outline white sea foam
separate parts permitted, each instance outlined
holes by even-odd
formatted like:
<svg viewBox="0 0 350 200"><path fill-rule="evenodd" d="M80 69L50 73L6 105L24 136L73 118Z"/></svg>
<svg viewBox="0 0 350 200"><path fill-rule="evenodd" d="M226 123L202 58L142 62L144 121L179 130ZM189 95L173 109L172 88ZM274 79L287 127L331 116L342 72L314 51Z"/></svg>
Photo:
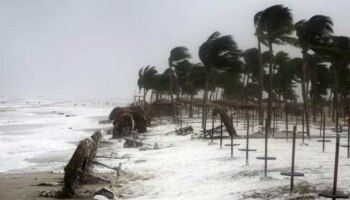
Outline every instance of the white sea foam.
<svg viewBox="0 0 350 200"><path fill-rule="evenodd" d="M93 132L94 129L102 128L109 125L98 125L98 118L106 119L112 107L110 106L93 106L88 102L79 102L59 101L36 99L23 99L9 101L4 104L0 104L0 172L12 171L21 169L30 170L40 170L43 166L46 170L50 164L50 157L61 157L68 159L76 147L75 143L85 137L89 137ZM37 165L32 159L39 160L40 157L49 159L47 163L41 162L41 165ZM65 164L62 161L61 165ZM81 105L86 104L86 106Z"/></svg>

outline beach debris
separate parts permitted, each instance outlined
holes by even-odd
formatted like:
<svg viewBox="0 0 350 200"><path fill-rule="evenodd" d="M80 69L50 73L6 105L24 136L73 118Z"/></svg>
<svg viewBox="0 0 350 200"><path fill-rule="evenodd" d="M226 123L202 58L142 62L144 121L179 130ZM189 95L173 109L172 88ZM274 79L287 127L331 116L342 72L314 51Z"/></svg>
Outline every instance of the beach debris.
<svg viewBox="0 0 350 200"><path fill-rule="evenodd" d="M147 122L143 108L139 106L130 106L128 107L123 107L125 108L118 107L114 108L110 114L109 119L114 121L113 122L114 127L113 130L113 138L119 138L125 136L131 135L134 130L135 130L139 133L143 133L147 132Z"/></svg>
<svg viewBox="0 0 350 200"><path fill-rule="evenodd" d="M119 167L112 167L100 162L96 161L92 161L93 164L105 167L112 170L118 171L119 169Z"/></svg>
<svg viewBox="0 0 350 200"><path fill-rule="evenodd" d="M177 135L181 135L184 136L189 134L193 132L193 127L191 126L188 126L178 129L175 131Z"/></svg>
<svg viewBox="0 0 350 200"><path fill-rule="evenodd" d="M59 191L55 190L47 190L49 191L44 191L40 192L38 196L43 197L57 197L57 195Z"/></svg>
<svg viewBox="0 0 350 200"><path fill-rule="evenodd" d="M146 160L135 160L134 163L141 163L146 162Z"/></svg>
<svg viewBox="0 0 350 200"><path fill-rule="evenodd" d="M154 149L159 149L158 143L155 143L154 145Z"/></svg>
<svg viewBox="0 0 350 200"><path fill-rule="evenodd" d="M125 147L123 148L131 148L140 147L144 144L140 141L138 141L131 139L125 138L125 141L123 146Z"/></svg>
<svg viewBox="0 0 350 200"><path fill-rule="evenodd" d="M94 193L94 195L100 195L106 197L108 199L114 199L114 192L109 189L105 188L103 188Z"/></svg>
<svg viewBox="0 0 350 200"><path fill-rule="evenodd" d="M215 115L219 115L221 120L225 126L228 132L231 137L237 136L237 134L231 119L229 115L228 115L226 110L222 107L215 107L213 110L212 115L217 116Z"/></svg>
<svg viewBox="0 0 350 200"><path fill-rule="evenodd" d="M113 122L113 120L102 120L97 123L101 124L109 124Z"/></svg>
<svg viewBox="0 0 350 200"><path fill-rule="evenodd" d="M110 128L106 130L106 134L108 135L112 135L113 133L113 128Z"/></svg>
<svg viewBox="0 0 350 200"><path fill-rule="evenodd" d="M71 197L75 195L77 190L83 182L85 178L92 176L91 168L94 160L96 156L97 150L102 136L100 131L96 131L92 136L81 141L78 145L70 160L64 169L65 173L64 178L64 184L60 196L65 197Z"/></svg>
<svg viewBox="0 0 350 200"><path fill-rule="evenodd" d="M225 125L220 125L218 126L210 129L206 129L204 133L204 130L200 131L202 132L204 137L205 137L212 134L212 132L216 132L220 130L221 130L221 128Z"/></svg>
<svg viewBox="0 0 350 200"><path fill-rule="evenodd" d="M127 113L123 113L118 119L118 120L114 122L113 134L113 138L118 138L131 135L133 130L134 130L134 122L133 117L131 114Z"/></svg>
<svg viewBox="0 0 350 200"><path fill-rule="evenodd" d="M121 156L121 159L130 159L132 157L131 154L125 154Z"/></svg>
<svg viewBox="0 0 350 200"><path fill-rule="evenodd" d="M93 200L108 200L108 198L104 196L100 195L95 195L93 198Z"/></svg>
<svg viewBox="0 0 350 200"><path fill-rule="evenodd" d="M56 186L61 185L61 183L55 182L42 182L44 183L39 183L38 186Z"/></svg>

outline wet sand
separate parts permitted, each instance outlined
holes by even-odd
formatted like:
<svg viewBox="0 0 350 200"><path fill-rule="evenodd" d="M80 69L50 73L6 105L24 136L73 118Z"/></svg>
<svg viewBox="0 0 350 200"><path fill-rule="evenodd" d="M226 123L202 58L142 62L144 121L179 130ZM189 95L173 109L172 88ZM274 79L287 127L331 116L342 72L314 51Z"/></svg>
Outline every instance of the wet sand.
<svg viewBox="0 0 350 200"><path fill-rule="evenodd" d="M43 200L58 199L51 197L42 197L38 195L41 193L47 191L60 191L62 188L62 182L64 174L60 173L42 172L34 173L10 174L0 174L0 200ZM106 184L102 184L91 184L83 186L82 191L94 191L107 185ZM39 186L40 183L55 182L60 183L56 186ZM71 200L92 199L91 195L87 194L85 195L89 197L68 198Z"/></svg>
<svg viewBox="0 0 350 200"><path fill-rule="evenodd" d="M41 173L36 173L14 174L0 174L0 199L13 200L28 200L53 199L55 198L40 197L38 196L41 192L51 190L59 190L63 187L61 184L57 186L38 186L38 184L45 182L61 182L64 174L56 174L49 172L39 172Z"/></svg>

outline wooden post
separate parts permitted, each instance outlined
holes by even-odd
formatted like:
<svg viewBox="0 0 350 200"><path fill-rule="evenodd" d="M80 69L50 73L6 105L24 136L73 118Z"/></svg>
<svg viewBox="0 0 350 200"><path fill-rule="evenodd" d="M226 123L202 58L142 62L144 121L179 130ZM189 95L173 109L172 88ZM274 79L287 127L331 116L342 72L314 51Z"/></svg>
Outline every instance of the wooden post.
<svg viewBox="0 0 350 200"><path fill-rule="evenodd" d="M268 149L268 126L266 126L268 120L266 118L265 125L265 159L264 166L265 164L264 173L266 177L267 175L267 165Z"/></svg>
<svg viewBox="0 0 350 200"><path fill-rule="evenodd" d="M304 174L299 172L295 172L295 151L296 135L296 126L294 126L293 129L293 135L292 152L292 157L291 168L291 172L282 172L281 175L285 176L289 176L291 177L290 188L290 193L292 193L294 188L294 177L297 176L304 176Z"/></svg>
<svg viewBox="0 0 350 200"><path fill-rule="evenodd" d="M323 113L321 113L320 126L320 134L319 134L321 138L322 134L322 127L323 117Z"/></svg>
<svg viewBox="0 0 350 200"><path fill-rule="evenodd" d="M288 130L288 112L286 111L285 115L286 113L286 118L285 116L286 120L286 139L288 142L289 137L288 139L289 135Z"/></svg>
<svg viewBox="0 0 350 200"><path fill-rule="evenodd" d="M223 129L222 131L223 127L223 124L221 118L220 119L220 148L222 148L222 143L223 137L222 139L223 135Z"/></svg>
<svg viewBox="0 0 350 200"><path fill-rule="evenodd" d="M211 138L211 143L213 143L214 127L214 113L212 116L212 125Z"/></svg>
<svg viewBox="0 0 350 200"><path fill-rule="evenodd" d="M305 111L303 111L302 120L302 144L304 144L304 125L305 121L304 123L305 119Z"/></svg>
<svg viewBox="0 0 350 200"><path fill-rule="evenodd" d="M247 114L247 123L248 129L247 127L246 142L246 163L248 166L249 162L248 160L249 158L249 114Z"/></svg>
<svg viewBox="0 0 350 200"><path fill-rule="evenodd" d="M348 141L347 146L348 144L347 151L347 157L350 158L350 114L348 117Z"/></svg>
<svg viewBox="0 0 350 200"><path fill-rule="evenodd" d="M324 153L325 151L325 113L323 113L323 144L322 147Z"/></svg>
<svg viewBox="0 0 350 200"><path fill-rule="evenodd" d="M336 195L337 189L337 185L338 171L339 155L339 147L340 137L337 133L336 144L335 161L334 175L333 180L333 195ZM335 199L337 198L332 198Z"/></svg>
<svg viewBox="0 0 350 200"><path fill-rule="evenodd" d="M296 132L296 128L294 125L293 130L293 139L292 154L292 165L291 170L292 174L291 179L290 194L291 193L293 192L294 184L294 168L295 164L294 166L295 162L295 148Z"/></svg>
<svg viewBox="0 0 350 200"><path fill-rule="evenodd" d="M233 136L231 136L231 158L233 158Z"/></svg>
<svg viewBox="0 0 350 200"><path fill-rule="evenodd" d="M255 118L255 109L253 109L253 113L252 120L251 125L252 123L252 132L254 132L254 128Z"/></svg>

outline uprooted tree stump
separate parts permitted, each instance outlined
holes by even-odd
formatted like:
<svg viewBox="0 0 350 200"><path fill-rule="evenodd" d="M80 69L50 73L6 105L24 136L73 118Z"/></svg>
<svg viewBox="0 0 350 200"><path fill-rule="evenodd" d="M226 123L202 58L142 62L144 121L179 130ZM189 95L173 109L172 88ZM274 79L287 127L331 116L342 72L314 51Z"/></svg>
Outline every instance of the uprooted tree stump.
<svg viewBox="0 0 350 200"><path fill-rule="evenodd" d="M139 133L143 133L147 132L147 127L148 123L146 118L145 116L145 112L142 107L138 106L129 106L131 107L119 108L114 108L110 114L110 118L113 118L114 122L113 123L114 126L113 131L113 138L119 138L125 136L129 136L131 135L133 130L135 130Z"/></svg>
<svg viewBox="0 0 350 200"><path fill-rule="evenodd" d="M124 113L120 118L115 124L113 130L113 138L119 138L125 136L131 135L132 132L134 127L134 123L132 115L128 113Z"/></svg>
<svg viewBox="0 0 350 200"><path fill-rule="evenodd" d="M90 173L91 167L96 156L97 150L102 136L100 131L96 131L91 137L92 138L87 138L79 142L77 147L70 160L64 169L65 173L64 178L64 184L62 190L60 194L61 197L71 197L75 195L76 191L84 180L85 175Z"/></svg>

